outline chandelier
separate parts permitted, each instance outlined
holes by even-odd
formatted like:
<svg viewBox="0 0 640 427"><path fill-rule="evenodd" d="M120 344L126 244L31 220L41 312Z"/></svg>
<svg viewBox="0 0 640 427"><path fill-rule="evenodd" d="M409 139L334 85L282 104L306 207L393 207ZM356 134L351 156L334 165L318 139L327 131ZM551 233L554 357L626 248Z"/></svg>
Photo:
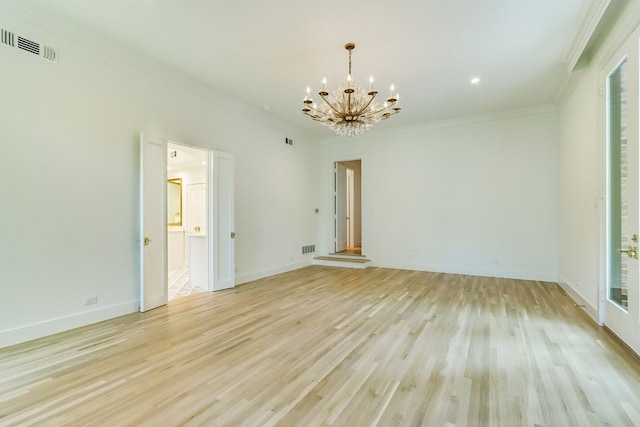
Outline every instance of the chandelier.
<svg viewBox="0 0 640 427"><path fill-rule="evenodd" d="M318 93L322 100L318 106L310 97L310 87L307 88L307 94L303 101L304 105L302 111L313 119L329 127L337 134L350 137L360 135L371 128L376 123L400 112L401 108L398 104L399 96L391 84L389 97L381 106L374 100L378 93L374 88L372 75L369 80L369 90L365 88L352 79L351 60L352 51L355 47L355 43L348 43L344 45L349 55L349 63L347 80L343 82L331 94L326 91L326 77L322 82L322 90Z"/></svg>

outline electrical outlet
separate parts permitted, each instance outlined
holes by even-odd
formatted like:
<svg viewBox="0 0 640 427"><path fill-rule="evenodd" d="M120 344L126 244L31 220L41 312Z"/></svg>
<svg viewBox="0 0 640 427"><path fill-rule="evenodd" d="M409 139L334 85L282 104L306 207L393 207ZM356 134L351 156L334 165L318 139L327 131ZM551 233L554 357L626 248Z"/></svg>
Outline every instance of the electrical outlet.
<svg viewBox="0 0 640 427"><path fill-rule="evenodd" d="M98 300L97 296L92 296L88 297L85 297L84 300L84 305L87 305L96 304Z"/></svg>

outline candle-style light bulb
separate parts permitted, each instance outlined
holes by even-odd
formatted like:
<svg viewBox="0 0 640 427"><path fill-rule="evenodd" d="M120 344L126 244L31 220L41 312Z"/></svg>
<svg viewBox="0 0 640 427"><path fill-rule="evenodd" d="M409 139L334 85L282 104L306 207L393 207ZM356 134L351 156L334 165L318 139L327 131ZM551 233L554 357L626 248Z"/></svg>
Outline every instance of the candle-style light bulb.
<svg viewBox="0 0 640 427"><path fill-rule="evenodd" d="M324 92L326 89L326 85L327 81L326 78L327 77L323 78L322 83L322 88Z"/></svg>
<svg viewBox="0 0 640 427"><path fill-rule="evenodd" d="M395 87L393 83L390 87L390 93L391 97L393 97L393 93L395 89Z"/></svg>
<svg viewBox="0 0 640 427"><path fill-rule="evenodd" d="M372 75L371 75L369 80L370 84L370 89L373 90L373 84L374 80Z"/></svg>

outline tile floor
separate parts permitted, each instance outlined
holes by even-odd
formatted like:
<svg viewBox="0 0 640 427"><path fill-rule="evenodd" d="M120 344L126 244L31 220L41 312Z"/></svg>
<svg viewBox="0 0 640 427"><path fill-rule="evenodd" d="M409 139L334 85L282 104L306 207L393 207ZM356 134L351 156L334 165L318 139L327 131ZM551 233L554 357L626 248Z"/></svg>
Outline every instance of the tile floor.
<svg viewBox="0 0 640 427"><path fill-rule="evenodd" d="M202 288L192 286L189 281L189 267L186 267L168 271L168 281L169 285L168 290L168 299L171 300L176 298L193 294L206 291Z"/></svg>

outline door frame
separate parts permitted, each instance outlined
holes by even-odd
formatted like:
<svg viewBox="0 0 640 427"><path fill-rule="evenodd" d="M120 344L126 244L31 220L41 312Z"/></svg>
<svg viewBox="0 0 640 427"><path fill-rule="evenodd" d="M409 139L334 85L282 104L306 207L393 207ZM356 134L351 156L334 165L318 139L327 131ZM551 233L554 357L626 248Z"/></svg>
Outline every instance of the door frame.
<svg viewBox="0 0 640 427"><path fill-rule="evenodd" d="M600 176L600 262L598 310L598 321L600 325L605 327L619 338L636 353L640 355L640 336L636 335L625 339L629 328L637 328L640 324L639 312L640 308L640 277L639 273L640 269L639 260L630 259L634 264L634 269L629 286L629 298L626 313L622 313L623 309L619 307L613 307L613 303L609 302L609 271L610 267L609 254L611 250L609 240L610 197L609 186L609 96L608 85L609 77L626 58L629 64L636 62L629 70L628 81L636 83L630 84L628 103L630 110L628 128L633 129L630 133L629 140L633 138L636 146L635 160L637 171L633 175L637 191L640 186L640 181L638 173L640 169L640 154L638 150L640 143L640 136L638 118L638 107L640 103L640 89L638 85L639 72L637 63L640 55L640 27L636 27L625 40L620 43L605 60L601 62L598 76L600 93L598 111L600 127L599 132ZM639 233L640 222L639 218L635 218L635 223L629 233ZM632 322L632 325L625 325L622 332L616 330L616 326L611 324L616 323ZM636 202L636 212L638 207Z"/></svg>
<svg viewBox="0 0 640 427"><path fill-rule="evenodd" d="M230 188L231 216L227 218L229 226L233 229L235 223L233 203L235 198L234 175L234 156L229 153L220 152L207 148L195 145L185 144L158 132L140 132L140 141L149 136L163 141L164 147L164 158L161 166L163 179L162 184L165 190L164 200L166 205L167 159L167 144L180 145L205 151L207 152L207 170L206 174L207 186L207 231L206 242L208 250L207 259L207 290L211 291L235 287L235 248L232 236L231 242L228 246L230 251L230 274L225 280L223 288L218 285L219 275L217 267L220 259L219 251L214 251L213 248L220 248L222 238L215 231L220 221L220 216L216 209L218 192L214 187L218 181L217 170L214 163L217 158L222 158L230 160ZM144 231L142 220L142 214L143 188L140 184L140 210L139 214L140 220L140 237L139 241L140 251L140 275L138 288L140 293L140 311L144 311L142 300L144 281L143 267ZM164 248L164 261L161 267L164 280L165 295L168 295L168 267L166 257L168 245L167 234L168 233L166 207L157 212L163 219L165 236L163 240ZM143 160L141 155L140 164L141 169Z"/></svg>
<svg viewBox="0 0 640 427"><path fill-rule="evenodd" d="M331 249L327 252L334 252L336 247L336 241L335 216L334 212L335 192L336 179L335 172L335 163L355 161L360 161L360 240L362 252L364 255L365 235L364 231L365 229L366 220L363 214L365 196L363 172L364 168L364 161L365 157L361 155L354 155L334 158L329 160L328 167L328 180L329 184L328 199L327 219L329 227L329 246Z"/></svg>
<svg viewBox="0 0 640 427"><path fill-rule="evenodd" d="M355 230L354 232L355 218L354 214L355 206L354 199L355 181L355 173L353 169L347 168L347 208L347 247L355 247Z"/></svg>

